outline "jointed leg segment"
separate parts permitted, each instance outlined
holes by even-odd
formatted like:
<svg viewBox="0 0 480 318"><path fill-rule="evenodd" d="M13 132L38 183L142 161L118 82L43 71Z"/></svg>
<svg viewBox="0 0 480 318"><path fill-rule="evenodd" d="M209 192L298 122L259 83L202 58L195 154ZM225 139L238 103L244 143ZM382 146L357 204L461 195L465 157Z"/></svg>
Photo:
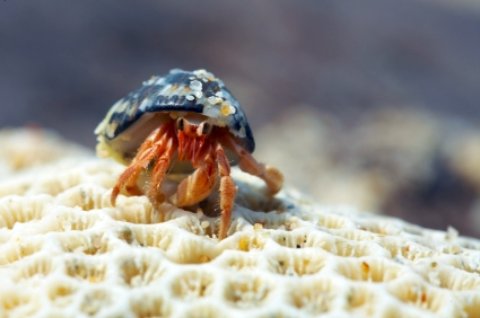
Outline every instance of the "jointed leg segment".
<svg viewBox="0 0 480 318"><path fill-rule="evenodd" d="M235 198L236 194L236 187L234 182L230 174L230 165L226 156L224 150L220 144L217 144L216 149L216 157L220 174L220 185L219 189L220 195L221 221L219 231L219 238L222 239L226 237L231 220L231 215L233 208Z"/></svg>
<svg viewBox="0 0 480 318"><path fill-rule="evenodd" d="M200 158L203 158L198 164L193 166L197 169L193 173L183 180L181 182L178 186L174 201L175 204L180 207L191 206L205 199L212 191L216 183L217 170L212 153L211 147L208 147Z"/></svg>
<svg viewBox="0 0 480 318"><path fill-rule="evenodd" d="M178 159L191 161L195 171L179 183L172 202L179 207L186 207L194 205L207 198L215 187L219 177L219 206L221 210L221 219L218 236L221 240L227 236L236 194L236 186L230 174L230 165L223 146L236 153L239 159L238 165L243 171L259 177L264 180L271 194L275 194L281 189L283 182L283 176L276 168L265 165L256 161L250 153L241 146L230 136L223 136L217 140L189 139L181 132L176 136L173 126L164 125L158 128L151 133L141 146L132 162L120 176L112 191L111 202L113 206L121 190L131 195L137 195L145 193L156 209L165 199L162 190L162 185L174 154L178 153ZM137 188L137 179L144 170L145 171L151 167L149 184L146 190Z"/></svg>
<svg viewBox="0 0 480 318"><path fill-rule="evenodd" d="M162 154L160 156L156 161L150 178L150 183L147 191L147 195L150 200L155 207L164 202L165 198L161 190L161 186L167 171L170 165L174 152L174 142L172 138L168 138L162 150Z"/></svg>
<svg viewBox="0 0 480 318"><path fill-rule="evenodd" d="M155 159L158 155L162 153L165 148L165 144L169 134L166 133L167 127L162 126L153 131L141 146L135 157L129 166L120 176L112 191L111 198L111 204L115 206L116 199L123 188L129 195L139 195L143 192L137 187L137 180L141 172L147 168L151 161Z"/></svg>
<svg viewBox="0 0 480 318"><path fill-rule="evenodd" d="M227 137L226 141L230 148L236 153L239 158L239 168L248 173L256 176L264 180L269 190L272 195L277 193L281 189L283 185L283 176L281 172L274 167L260 163L246 150L235 142L231 137Z"/></svg>

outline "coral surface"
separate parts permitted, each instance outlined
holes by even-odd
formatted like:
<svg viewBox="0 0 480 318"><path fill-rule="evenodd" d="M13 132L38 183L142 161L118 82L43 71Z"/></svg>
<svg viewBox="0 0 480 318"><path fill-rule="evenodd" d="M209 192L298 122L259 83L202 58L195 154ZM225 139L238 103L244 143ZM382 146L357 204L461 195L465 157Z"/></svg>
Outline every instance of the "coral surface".
<svg viewBox="0 0 480 318"><path fill-rule="evenodd" d="M111 161L98 159L92 154L39 131L11 131L0 134L0 145L19 143L15 150L1 153L0 213L0 317L313 317L321 314L327 317L480 317L480 241L461 237L451 228L445 232L426 229L395 219L359 212L355 208L323 206L291 190L285 190L275 199L270 199L262 193L262 183L254 178L236 171L239 194L229 237L221 241L215 238L219 219L179 209L166 203L162 208L167 220L158 223L159 215L145 197L119 197L116 208L110 205L110 191L123 167ZM27 162L33 148L38 153Z"/></svg>

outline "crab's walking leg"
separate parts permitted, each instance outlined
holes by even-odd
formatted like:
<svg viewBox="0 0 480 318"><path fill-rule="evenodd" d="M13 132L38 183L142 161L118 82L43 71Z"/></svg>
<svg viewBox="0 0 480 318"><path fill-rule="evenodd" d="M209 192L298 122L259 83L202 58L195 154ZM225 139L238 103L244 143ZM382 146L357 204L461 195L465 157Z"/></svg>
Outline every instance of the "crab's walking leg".
<svg viewBox="0 0 480 318"><path fill-rule="evenodd" d="M115 207L116 199L123 187L128 194L137 195L143 193L138 188L136 183L139 175L143 170L147 168L149 164L158 154L163 146L165 139L165 130L168 128L163 126L153 131L141 146L132 162L122 174L121 174L114 187L111 194L111 204Z"/></svg>
<svg viewBox="0 0 480 318"><path fill-rule="evenodd" d="M157 208L160 204L164 202L164 196L161 190L161 185L164 179L166 173L170 165L171 160L174 153L174 142L173 138L168 138L163 148L157 149L162 152L156 161L151 176L150 181L150 185L148 189L147 195L153 205ZM163 214L161 218L163 222Z"/></svg>
<svg viewBox="0 0 480 318"><path fill-rule="evenodd" d="M239 158L239 162L238 164L241 169L242 170L248 173L259 177L264 180L271 194L275 194L282 188L284 179L283 174L279 170L274 167L260 163L246 150L235 142L231 137L227 137L227 143L233 151L237 154Z"/></svg>
<svg viewBox="0 0 480 318"><path fill-rule="evenodd" d="M220 144L217 144L216 149L216 156L220 177L220 185L219 189L220 195L221 221L219 229L219 238L222 239L226 237L230 225L231 219L231 214L233 209L234 201L236 194L236 189L235 184L230 174L230 166L227 158L225 154L224 150Z"/></svg>
<svg viewBox="0 0 480 318"><path fill-rule="evenodd" d="M173 201L179 207L191 206L205 199L212 191L216 183L217 168L212 155L212 148L211 147L204 153L203 158L197 165L193 165L196 169L193 173L186 178L178 185L176 194Z"/></svg>

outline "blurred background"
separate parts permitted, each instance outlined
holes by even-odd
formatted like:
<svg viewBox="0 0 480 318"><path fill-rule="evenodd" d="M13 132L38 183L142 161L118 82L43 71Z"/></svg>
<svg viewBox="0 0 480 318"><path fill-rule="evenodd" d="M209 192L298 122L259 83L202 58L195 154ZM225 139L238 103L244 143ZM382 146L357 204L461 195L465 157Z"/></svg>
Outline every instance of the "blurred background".
<svg viewBox="0 0 480 318"><path fill-rule="evenodd" d="M303 1L270 0L260 1L149 1L135 2L130 0L38 1L5 0L0 2L0 127L44 127L58 132L64 137L93 149L96 142L92 132L112 104L154 74L163 74L172 68L206 68L224 80L245 108L257 140L256 157L279 167L286 175L288 183L308 193L322 203L355 205L366 211L389 214L424 226L445 230L450 224L463 235L480 236L480 2L464 0L431 1L427 0Z"/></svg>

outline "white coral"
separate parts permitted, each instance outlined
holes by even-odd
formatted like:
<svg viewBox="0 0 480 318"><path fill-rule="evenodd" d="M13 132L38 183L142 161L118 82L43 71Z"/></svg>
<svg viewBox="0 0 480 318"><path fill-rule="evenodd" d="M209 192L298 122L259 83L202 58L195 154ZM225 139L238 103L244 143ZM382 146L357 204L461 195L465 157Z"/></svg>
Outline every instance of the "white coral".
<svg viewBox="0 0 480 318"><path fill-rule="evenodd" d="M44 161L42 166L32 167L24 166L22 171L8 174L0 183L0 317L309 317L323 314L328 317L478 317L480 313L480 241L460 237L452 230L445 232L429 230L396 219L361 213L352 208L321 206L291 191L281 192L279 200L269 200L258 191L248 190L259 185L254 178L237 172L235 176L240 184L240 193L229 237L221 242L211 235L217 231L218 220L178 209L168 204L163 205L168 220L159 224L158 215L144 197L119 197L117 208L110 205L110 190L123 167L110 161L97 159L87 153L80 155L78 149L52 162ZM13 162L8 153L3 153L3 162ZM15 134L11 133L0 141L4 143ZM25 138L23 147L28 151L28 142Z"/></svg>

